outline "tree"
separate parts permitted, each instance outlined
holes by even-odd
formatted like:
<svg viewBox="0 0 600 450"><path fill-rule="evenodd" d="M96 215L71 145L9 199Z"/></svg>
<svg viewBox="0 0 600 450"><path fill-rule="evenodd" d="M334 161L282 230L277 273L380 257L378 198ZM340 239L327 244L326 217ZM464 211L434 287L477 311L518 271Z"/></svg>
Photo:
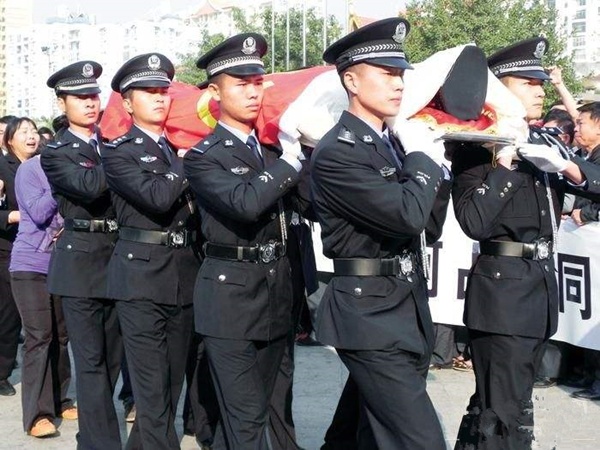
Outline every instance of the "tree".
<svg viewBox="0 0 600 450"><path fill-rule="evenodd" d="M546 66L556 65L562 68L563 80L572 93L581 92L582 86L576 77L570 55L565 55L566 44L564 34L557 32L556 11L548 7L546 0L425 0L413 2L407 6L406 17L412 27L406 41L406 51L412 61L418 62L438 51L461 44L475 43L489 56L497 50L523 39L536 36L545 36L549 42L549 49L543 60ZM547 86L546 103L552 103L558 99L551 86Z"/></svg>
<svg viewBox="0 0 600 450"><path fill-rule="evenodd" d="M281 72L286 70L287 17L289 17L289 70L300 69L303 65L303 12L301 8L290 8L287 13L275 13L274 19L275 53L274 72ZM238 32L257 32L264 36L269 46L269 50L263 59L266 71L270 73L272 65L271 30L273 9L268 5L258 13L248 18L241 9L234 8L233 17L235 28ZM177 80L192 84L196 84L204 80L207 75L195 67L195 61L203 54L226 38L222 34L210 35L208 30L204 30L198 52L194 54L185 55L177 73ZM314 8L308 8L306 12L306 66L322 65L323 41L323 19ZM328 16L327 21L327 45L340 38L341 32L340 24L334 16Z"/></svg>

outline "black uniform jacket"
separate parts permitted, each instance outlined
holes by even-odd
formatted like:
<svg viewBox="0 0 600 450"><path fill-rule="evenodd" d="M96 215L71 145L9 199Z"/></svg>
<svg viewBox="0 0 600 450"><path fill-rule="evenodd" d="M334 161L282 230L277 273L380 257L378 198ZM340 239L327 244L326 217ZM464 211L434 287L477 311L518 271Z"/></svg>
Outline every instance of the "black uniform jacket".
<svg viewBox="0 0 600 450"><path fill-rule="evenodd" d="M119 226L145 230L164 231L198 230L198 216L194 209L192 194L183 173L183 161L173 153L171 164L156 142L136 126L132 126L128 133L106 145L102 152L102 157L108 184L111 190ZM200 262L195 245L177 248L118 239L109 266L109 292L112 297L119 300L146 299L165 305L191 304L194 281Z"/></svg>
<svg viewBox="0 0 600 450"><path fill-rule="evenodd" d="M307 211L309 201L307 175L298 172L289 164L279 158L279 149L261 145L265 169L246 145L222 126L217 125L213 133L195 146L186 154L184 163L186 176L197 196L204 239L210 243L233 246L254 246L282 240L278 200L282 199L285 216L284 226L288 226L292 209L302 213ZM254 340L271 340L285 335L290 329L293 297L288 255L269 263L241 262L207 257L199 271L194 292L196 329L199 333L213 337Z"/></svg>
<svg viewBox="0 0 600 450"><path fill-rule="evenodd" d="M425 154L418 152L406 156L401 170L395 167L393 159L383 142L371 127L348 112L344 112L337 125L324 136L313 153L311 167L313 204L321 225L324 254L331 258L391 258L406 249L419 250L419 235L426 227L429 241L435 241L441 234L450 194L451 181L442 181L442 169ZM335 276L329 284L322 300L318 316L317 334L320 341L338 348L361 350L371 350L397 348L421 354L427 353L433 344L433 329L423 273L419 270L410 281L392 276Z"/></svg>
<svg viewBox="0 0 600 450"><path fill-rule="evenodd" d="M8 224L8 217L10 212L18 210L18 205L15 194L15 178L16 172L20 164L20 160L13 154L9 153L5 155L0 155L0 178L4 183L4 190L5 198L0 207L0 250L10 252L18 230L18 224Z"/></svg>
<svg viewBox="0 0 600 450"><path fill-rule="evenodd" d="M493 167L491 151L475 145L462 145L453 153L452 168L455 178L452 194L456 217L463 231L471 238L478 241L497 240L530 243L541 238L552 239L552 229L551 214L555 214L556 224L560 225L561 208L565 191L572 192L578 195L595 194L599 192L600 169L578 157L573 159L587 178L587 188L575 188L557 174L547 174L553 203L550 207L543 173L525 161L514 162L510 170L502 166ZM492 333L540 338L548 337L556 332L558 317L558 294L554 259L536 260L505 256L480 255L471 269L468 280L465 305L464 322L469 328ZM532 139L533 143L544 143L538 139Z"/></svg>
<svg viewBox="0 0 600 450"><path fill-rule="evenodd" d="M66 219L97 219L114 218L114 213L100 157L93 147L65 129L48 143L41 153L41 165L49 181L61 215ZM51 258L48 275L48 288L51 293L63 296L97 298L108 298L107 287L107 267L116 239L116 233L97 233L63 230L56 243Z"/></svg>
<svg viewBox="0 0 600 450"><path fill-rule="evenodd" d="M573 209L580 209L581 220L585 223L590 222L599 221L600 207L600 202L594 201L590 199L581 197L576 197L574 204ZM600 165L600 146L597 146L589 155L587 159L588 162L593 164Z"/></svg>

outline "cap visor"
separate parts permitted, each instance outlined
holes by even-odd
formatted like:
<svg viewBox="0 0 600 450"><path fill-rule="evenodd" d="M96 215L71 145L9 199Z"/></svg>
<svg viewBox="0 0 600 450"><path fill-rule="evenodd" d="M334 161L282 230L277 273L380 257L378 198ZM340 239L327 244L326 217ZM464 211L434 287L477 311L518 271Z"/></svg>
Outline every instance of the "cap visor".
<svg viewBox="0 0 600 450"><path fill-rule="evenodd" d="M136 81L130 84L126 87L126 89L135 88L149 88L164 87L168 87L172 84L168 81L152 80L139 80L141 81Z"/></svg>
<svg viewBox="0 0 600 450"><path fill-rule="evenodd" d="M547 81L551 79L547 73L543 71L517 71L519 72L514 72L503 74L502 73L502 77L507 76L511 76L523 78L534 79L539 79L545 81Z"/></svg>
<svg viewBox="0 0 600 450"><path fill-rule="evenodd" d="M63 94L79 96L98 94L101 93L101 89L98 87L89 87L91 88L86 88L71 90L59 90L58 89L57 94Z"/></svg>
<svg viewBox="0 0 600 450"><path fill-rule="evenodd" d="M243 76L262 75L266 73L263 66L255 64L249 64L247 65L243 65L227 69L220 73L225 73L234 76Z"/></svg>
<svg viewBox="0 0 600 450"><path fill-rule="evenodd" d="M375 59L368 59L361 61L357 61L357 63L366 63L377 66L387 67L401 69L406 69L410 70L414 68L403 58L377 58Z"/></svg>

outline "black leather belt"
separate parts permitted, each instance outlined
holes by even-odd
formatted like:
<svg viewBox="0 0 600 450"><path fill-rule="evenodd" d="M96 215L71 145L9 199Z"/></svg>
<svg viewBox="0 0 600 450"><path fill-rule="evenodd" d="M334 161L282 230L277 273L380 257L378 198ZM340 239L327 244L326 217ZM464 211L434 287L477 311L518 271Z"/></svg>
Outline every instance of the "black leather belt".
<svg viewBox="0 0 600 450"><path fill-rule="evenodd" d="M118 224L116 220L108 218L104 219L70 219L68 218L64 220L64 227L66 230L82 232L111 233L118 231Z"/></svg>
<svg viewBox="0 0 600 450"><path fill-rule="evenodd" d="M174 231L155 231L124 227L119 228L119 239L149 244L162 245L174 248L180 248L189 246L196 240L196 232L186 229Z"/></svg>
<svg viewBox="0 0 600 450"><path fill-rule="evenodd" d="M269 263L283 257L286 253L286 248L281 242L273 241L266 244L258 245L250 247L246 246L231 246L212 243L208 242L204 244L204 251L206 256L221 259L246 262L263 263Z"/></svg>
<svg viewBox="0 0 600 450"><path fill-rule="evenodd" d="M378 259L356 258L340 258L334 259L334 271L336 276L395 276L401 278L409 279L416 272L418 265L418 259L416 254L412 252L406 252L392 258Z"/></svg>
<svg viewBox="0 0 600 450"><path fill-rule="evenodd" d="M531 243L523 243L517 242L492 240L480 242L480 253L485 255L496 256L508 256L536 260L545 260L551 258L553 254L552 241L545 239L540 239Z"/></svg>

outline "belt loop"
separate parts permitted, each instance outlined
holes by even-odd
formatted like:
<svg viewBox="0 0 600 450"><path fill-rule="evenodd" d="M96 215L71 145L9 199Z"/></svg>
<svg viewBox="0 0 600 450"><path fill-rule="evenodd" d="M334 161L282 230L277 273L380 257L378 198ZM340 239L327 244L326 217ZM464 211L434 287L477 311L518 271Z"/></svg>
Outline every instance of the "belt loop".
<svg viewBox="0 0 600 450"><path fill-rule="evenodd" d="M243 248L242 246L238 246L237 249L237 259L238 261L242 261L244 260L243 253Z"/></svg>

